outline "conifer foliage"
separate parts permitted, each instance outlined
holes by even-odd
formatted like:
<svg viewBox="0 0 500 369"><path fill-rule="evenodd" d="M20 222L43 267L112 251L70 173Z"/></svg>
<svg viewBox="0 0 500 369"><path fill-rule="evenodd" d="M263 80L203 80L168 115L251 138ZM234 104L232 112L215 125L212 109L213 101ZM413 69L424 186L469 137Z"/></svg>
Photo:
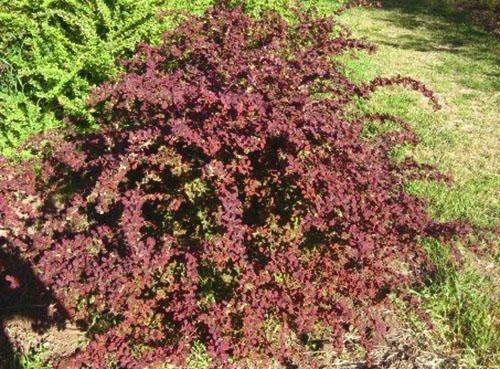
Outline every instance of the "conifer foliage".
<svg viewBox="0 0 500 369"><path fill-rule="evenodd" d="M184 364L194 343L203 343L214 367L231 367L242 359L287 361L297 350L296 342L326 331L336 349L341 349L345 332L355 329L368 352L387 329L379 311L390 303L389 296L418 281L429 266L418 241L425 236L448 241L467 230L459 223L436 224L425 212L426 202L403 191L406 183L417 176L435 175L434 170L409 160L395 162L390 155L394 145L417 142L410 128L397 118L381 115L367 117L353 111L354 104L380 86L403 84L420 91L435 102L434 96L420 83L404 77L379 78L366 85L354 85L333 58L351 49L372 49L368 44L355 39L332 19L297 10L297 22L288 23L273 12L254 20L239 9L220 5L201 17L192 17L175 31L166 33L160 46L140 45L134 58L123 62L125 73L93 92L91 103L101 127L95 133L83 135L69 131L38 136L28 144L39 156L19 165L0 158L0 244L22 252L76 320L88 330L91 340L87 347L74 357L74 367L144 368L147 364L169 362ZM361 134L367 121L392 120L402 128L368 140Z"/></svg>

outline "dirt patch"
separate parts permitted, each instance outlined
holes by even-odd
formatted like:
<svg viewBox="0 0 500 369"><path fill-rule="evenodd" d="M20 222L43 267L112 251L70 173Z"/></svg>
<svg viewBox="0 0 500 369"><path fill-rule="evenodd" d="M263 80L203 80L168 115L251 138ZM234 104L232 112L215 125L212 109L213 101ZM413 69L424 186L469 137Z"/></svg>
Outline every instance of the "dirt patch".
<svg viewBox="0 0 500 369"><path fill-rule="evenodd" d="M80 330L75 325L68 323L63 327L52 326L41 332L34 326L32 321L23 317L18 317L14 316L5 321L3 325L5 334L8 338L14 349L21 355L36 354L42 362L50 362L72 354L75 350L83 345L85 341L85 334Z"/></svg>
<svg viewBox="0 0 500 369"><path fill-rule="evenodd" d="M457 355L445 345L438 345L431 330L417 329L403 317L399 316L403 311L387 312L386 321L390 320L390 328L381 343L375 347L372 353L373 364L375 368L386 369L414 369L457 368ZM315 355L320 355L322 364L320 367L326 369L364 369L369 367L363 353L359 349L359 339L354 335L346 338L345 351L341 356L335 357L331 355L332 351L327 346L320 352Z"/></svg>

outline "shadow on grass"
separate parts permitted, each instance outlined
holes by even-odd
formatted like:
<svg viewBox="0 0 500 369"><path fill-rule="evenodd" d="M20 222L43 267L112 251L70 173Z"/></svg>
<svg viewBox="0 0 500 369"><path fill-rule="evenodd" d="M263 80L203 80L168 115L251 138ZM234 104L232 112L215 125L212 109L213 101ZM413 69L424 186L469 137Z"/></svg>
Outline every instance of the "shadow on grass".
<svg viewBox="0 0 500 369"><path fill-rule="evenodd" d="M403 31L390 37L380 34L375 36L375 41L380 44L397 48L426 52L441 52L454 59L444 63L442 72L449 73L459 73L463 75L478 75L485 81L478 86L466 86L488 92L500 90L500 40L494 36L474 25L465 14L446 9L439 1L433 5L424 0L383 0L380 15L384 21L391 23ZM463 84L468 85L465 79Z"/></svg>
<svg viewBox="0 0 500 369"><path fill-rule="evenodd" d="M68 315L62 306L38 278L28 263L21 258L17 253L2 246L0 236L0 368L13 369L23 368L5 329L6 322L13 318L30 320L33 332L42 333L52 326L63 328Z"/></svg>

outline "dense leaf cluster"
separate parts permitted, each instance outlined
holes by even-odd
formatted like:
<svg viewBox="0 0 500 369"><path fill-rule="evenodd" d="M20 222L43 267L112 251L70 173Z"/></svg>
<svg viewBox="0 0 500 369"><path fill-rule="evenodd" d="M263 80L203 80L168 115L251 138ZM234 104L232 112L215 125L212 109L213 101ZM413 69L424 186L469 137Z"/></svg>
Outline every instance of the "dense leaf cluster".
<svg viewBox="0 0 500 369"><path fill-rule="evenodd" d="M74 357L74 366L136 368L159 362L183 363L195 342L203 343L214 367L229 367L242 359L265 360L270 357L284 362L297 354L297 342L320 333L327 336L340 351L346 331L356 330L368 352L387 329L381 312L390 301L388 296L417 281L429 264L418 242L423 236L448 240L464 231L459 223L436 224L425 212L426 202L403 191L408 179L435 174L432 169L408 160L395 162L390 153L395 145L417 141L407 124L389 115L362 116L353 109L357 99L366 98L379 86L404 84L436 99L421 83L405 78L379 78L365 85L356 85L346 78L335 58L350 49L372 49L331 20L299 11L291 25L273 12L254 20L239 10L221 6L210 10L204 17L194 17L163 37L160 46L141 45L133 59L122 63L127 72L93 92L92 105L101 127L91 135L49 133L32 140L29 146L39 153L38 158L17 165L0 158L0 244L20 250L67 308L73 319L85 325L92 339L87 348ZM366 122L391 120L401 127L368 140L362 133Z"/></svg>
<svg viewBox="0 0 500 369"><path fill-rule="evenodd" d="M114 1L98 0L81 1L77 0L58 0L42 1L20 0L0 0L0 152L12 154L15 147L31 134L62 125L62 116L79 117L87 126L89 116L86 107L88 91L119 71L115 62L115 57L130 55L138 41L157 41L165 29L175 24L173 16L161 16L161 12L180 10L200 13L210 4L211 0L172 1L164 0L118 0Z"/></svg>

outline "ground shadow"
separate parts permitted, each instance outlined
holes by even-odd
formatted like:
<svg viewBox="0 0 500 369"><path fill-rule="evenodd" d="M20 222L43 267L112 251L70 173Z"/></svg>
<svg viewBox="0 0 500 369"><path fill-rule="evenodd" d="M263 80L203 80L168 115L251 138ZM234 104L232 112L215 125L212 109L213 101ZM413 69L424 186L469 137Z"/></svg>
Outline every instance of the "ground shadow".
<svg viewBox="0 0 500 369"><path fill-rule="evenodd" d="M500 63L500 39L473 24L464 13L450 11L444 7L437 1L434 5L430 5L424 0L382 0L382 11L377 12L377 17L388 23L392 24L402 31L390 38L383 35L375 35L373 41L379 44L401 49L413 50L423 52L438 52L455 57L453 69L458 64L460 74L479 73L487 80L481 89L491 91L499 89L500 72L498 67Z"/></svg>
<svg viewBox="0 0 500 369"><path fill-rule="evenodd" d="M398 10L399 16L394 16L393 12L389 21L402 28L413 29L424 28L434 37L422 39L408 38L397 45L398 47L415 49L422 51L437 50L441 49L450 52L450 45L453 52L453 47L468 46L474 45L474 51L479 51L483 50L490 53L496 51L489 48L494 44L498 44L498 39L486 31L473 24L465 13L461 12L453 12L438 3L429 6L425 0L382 0L382 10ZM479 56L477 52L474 56Z"/></svg>
<svg viewBox="0 0 500 369"><path fill-rule="evenodd" d="M5 322L13 317L30 320L33 331L42 333L52 326L56 326L62 329L68 316L67 312L43 283L38 278L28 263L20 257L19 253L9 249L3 244L0 236L0 368L13 369L21 367L14 348L5 329Z"/></svg>

